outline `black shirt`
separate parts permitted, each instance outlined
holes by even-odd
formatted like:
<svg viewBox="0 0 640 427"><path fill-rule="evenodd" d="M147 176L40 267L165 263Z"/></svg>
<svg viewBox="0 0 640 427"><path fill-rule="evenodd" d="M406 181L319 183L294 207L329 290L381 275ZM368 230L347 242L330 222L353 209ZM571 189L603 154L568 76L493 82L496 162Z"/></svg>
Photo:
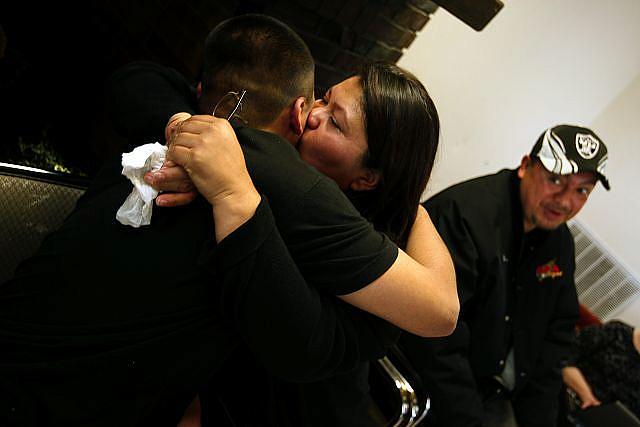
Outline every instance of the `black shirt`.
<svg viewBox="0 0 640 427"><path fill-rule="evenodd" d="M115 212L131 190L131 183L116 173L117 163L108 165L60 229L46 239L36 255L19 266L15 279L0 287L0 392L6 405L0 417L13 418L20 425L29 425L28 416L35 425L175 425L200 386L208 380L241 337L271 373L290 379L312 380L356 367L362 361L380 357L385 351L374 332L357 319L357 311L336 305L332 298L322 297L302 279L301 270L310 283L333 293L351 292L369 283L387 270L395 260L398 248L361 218L335 184L298 160L294 148L270 134L245 128L237 131L256 185L270 200L274 216L264 203L256 217L215 248L210 207L201 199L181 209L155 209L151 226L135 229L116 223ZM301 267L299 272L283 242L283 237ZM286 183L285 197L270 193Z"/></svg>
<svg viewBox="0 0 640 427"><path fill-rule="evenodd" d="M504 170L495 174L473 179L453 186L432 197L424 205L451 253L455 266L461 310L457 326L452 336L428 340L405 333L401 338L401 347L432 394L432 415L434 425L453 426L481 426L483 414L482 396L495 390L493 378L503 371L509 349L513 346L515 362L515 389L512 397L516 418L521 426L554 425L557 396L560 389L560 362L566 355L570 346L573 328L578 316L577 298L573 280L575 266L573 238L565 224L552 231L535 230L524 235L518 178L515 170Z"/></svg>

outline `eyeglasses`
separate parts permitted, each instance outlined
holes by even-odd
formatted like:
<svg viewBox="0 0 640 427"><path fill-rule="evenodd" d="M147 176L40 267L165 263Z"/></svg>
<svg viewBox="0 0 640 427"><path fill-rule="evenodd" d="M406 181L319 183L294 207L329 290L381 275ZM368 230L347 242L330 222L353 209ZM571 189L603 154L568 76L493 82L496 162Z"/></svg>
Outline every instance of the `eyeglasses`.
<svg viewBox="0 0 640 427"><path fill-rule="evenodd" d="M231 112L230 112L226 118L227 120L231 120L234 116L238 110L242 110L242 102L244 97L247 91L243 89L239 92L231 91L224 95L218 102L214 107L212 115L215 116L217 108L231 96L235 101L235 105ZM243 119L238 116L241 120Z"/></svg>

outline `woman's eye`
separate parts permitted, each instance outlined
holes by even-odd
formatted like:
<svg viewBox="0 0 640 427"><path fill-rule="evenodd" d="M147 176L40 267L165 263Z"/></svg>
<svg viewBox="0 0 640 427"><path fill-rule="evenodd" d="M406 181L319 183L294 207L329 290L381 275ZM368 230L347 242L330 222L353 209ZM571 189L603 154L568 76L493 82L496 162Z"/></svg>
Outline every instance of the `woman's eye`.
<svg viewBox="0 0 640 427"><path fill-rule="evenodd" d="M337 128L339 131L340 129L340 128L337 122L333 116L332 117L331 115L330 120L333 126Z"/></svg>
<svg viewBox="0 0 640 427"><path fill-rule="evenodd" d="M561 185L562 182L561 181L560 177L555 176L551 176L550 178L549 176L549 181L555 185Z"/></svg>

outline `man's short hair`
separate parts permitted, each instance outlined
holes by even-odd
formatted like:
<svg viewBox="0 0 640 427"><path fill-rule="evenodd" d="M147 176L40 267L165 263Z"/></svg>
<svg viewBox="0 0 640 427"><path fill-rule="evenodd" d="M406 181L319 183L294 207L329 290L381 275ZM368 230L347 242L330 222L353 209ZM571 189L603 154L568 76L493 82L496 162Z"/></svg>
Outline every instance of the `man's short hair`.
<svg viewBox="0 0 640 427"><path fill-rule="evenodd" d="M308 48L304 42L293 30L283 23L271 17L255 14L247 14L228 19L216 26L208 35L205 44L202 84L203 95L200 107L210 113L218 101L229 91L239 92L243 89L247 91L242 104L242 110L239 115L252 127L259 127L272 123L284 108L288 107L294 99L303 96L312 104L313 97L314 61Z"/></svg>

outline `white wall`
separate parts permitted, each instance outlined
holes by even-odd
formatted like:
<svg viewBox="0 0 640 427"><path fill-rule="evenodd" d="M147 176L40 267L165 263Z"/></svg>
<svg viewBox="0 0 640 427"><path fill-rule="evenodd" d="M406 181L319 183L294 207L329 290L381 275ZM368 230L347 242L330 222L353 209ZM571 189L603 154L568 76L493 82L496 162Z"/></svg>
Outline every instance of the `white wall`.
<svg viewBox="0 0 640 427"><path fill-rule="evenodd" d="M588 205L582 211L580 220L587 225L617 256L623 260L628 268L633 271L636 278L640 278L640 221L639 217L640 213L640 73L635 78L612 103L608 105L592 123L592 127L602 133L601 137L606 140L621 141L622 149L618 155L612 157L608 166L612 192L595 192ZM640 297L629 306L625 308L619 313L614 313L614 317L623 319L632 324L640 326ZM614 197L616 202L609 203L609 197Z"/></svg>
<svg viewBox="0 0 640 427"><path fill-rule="evenodd" d="M640 251L633 246L640 243L640 190L640 158L639 153L640 113L640 0L615 0L605 3L594 0L505 0L505 6L482 32L476 32L443 9L438 10L398 64L415 73L425 84L438 106L442 125L441 149L433 177L425 197L455 182L516 165L545 128L560 123L582 124L592 128L607 144L610 154L608 169L613 191L607 192L599 186L580 215L580 220L611 249L638 278L640 271ZM640 326L640 320L636 317L634 323Z"/></svg>

